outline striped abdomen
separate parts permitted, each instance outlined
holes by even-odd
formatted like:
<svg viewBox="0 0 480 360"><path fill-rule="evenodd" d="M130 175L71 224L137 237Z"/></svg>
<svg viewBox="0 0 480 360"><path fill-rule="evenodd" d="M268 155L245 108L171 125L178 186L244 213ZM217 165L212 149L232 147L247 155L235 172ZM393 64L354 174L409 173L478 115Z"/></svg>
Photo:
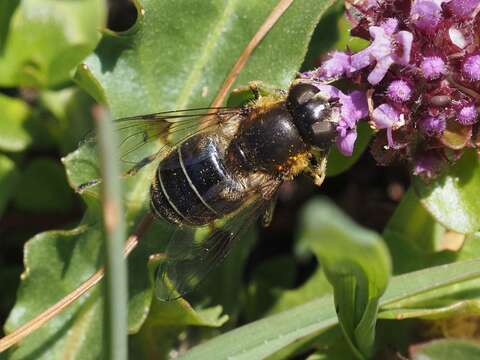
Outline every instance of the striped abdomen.
<svg viewBox="0 0 480 360"><path fill-rule="evenodd" d="M203 225L232 212L240 206L245 193L242 187L226 169L223 159L223 153L216 137L200 135L190 138L169 154L159 165L151 190L151 207L155 214L171 222L189 225Z"/></svg>

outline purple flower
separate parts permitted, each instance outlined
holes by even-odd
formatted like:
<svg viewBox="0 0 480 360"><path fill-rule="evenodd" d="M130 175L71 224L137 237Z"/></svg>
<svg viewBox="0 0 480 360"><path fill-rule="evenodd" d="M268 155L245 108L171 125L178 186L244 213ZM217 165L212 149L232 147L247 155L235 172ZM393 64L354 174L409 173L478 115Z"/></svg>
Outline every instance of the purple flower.
<svg viewBox="0 0 480 360"><path fill-rule="evenodd" d="M326 80L339 77L349 73L351 68L350 63L350 56L345 53L336 51L332 53L329 59L324 62L318 69L317 78L321 80Z"/></svg>
<svg viewBox="0 0 480 360"><path fill-rule="evenodd" d="M478 55L472 55L468 57L467 58L464 62L462 68L464 76L468 79L472 81L479 81L480 79L480 55L476 54Z"/></svg>
<svg viewBox="0 0 480 360"><path fill-rule="evenodd" d="M337 126L338 137L337 138L337 146L340 152L345 155L350 156L352 155L354 146L357 136L357 131L356 127L359 120L368 116L368 107L365 93L359 91L355 91L347 95L342 92L333 86L319 83L315 83L321 94L325 97L329 99L335 98L339 100L340 106L340 119Z"/></svg>
<svg viewBox="0 0 480 360"><path fill-rule="evenodd" d="M338 135L336 142L338 148L341 153L347 156L351 156L353 152L355 142L357 137L356 124L352 127L348 122L343 119L341 119L338 124L337 128L336 128Z"/></svg>
<svg viewBox="0 0 480 360"><path fill-rule="evenodd" d="M323 86L323 91L331 98L338 99L334 108L336 118L337 146L342 153L348 155L352 154L357 135L357 125L360 118L367 115L367 96L368 102L369 124L379 132L371 150L379 164L385 165L396 158L408 161L414 173L423 177L430 178L438 174L442 166L457 161L464 148L478 145L478 131L474 131L480 123L480 87L480 43L478 39L480 12L480 0L407 0L403 1L369 0L348 1L347 16L352 26L351 35L369 39L369 46L358 52L335 52L317 69L307 75L308 81L343 80L341 86L347 86L345 80L366 93L359 93L360 105L355 102L354 94L346 95L329 86ZM458 125L447 128L451 121L456 121Z"/></svg>
<svg viewBox="0 0 480 360"><path fill-rule="evenodd" d="M379 26L371 26L369 29L370 36L372 37L373 41L369 47L351 56L351 63L352 71L360 70L376 62L375 68L369 74L367 79L371 85L376 85L381 81L391 66L395 63L402 65L406 65L409 63L413 37L412 33L405 31L396 32L398 27L398 21L390 17Z"/></svg>
<svg viewBox="0 0 480 360"><path fill-rule="evenodd" d="M420 1L415 1L411 9L410 18L413 24L419 29L430 32L435 30L440 22L442 18L442 9L439 3L434 1L428 0L418 0Z"/></svg>
<svg viewBox="0 0 480 360"><path fill-rule="evenodd" d="M444 117L440 116L426 116L420 121L419 126L421 131L426 135L431 137L441 135L445 131L446 127L446 121Z"/></svg>
<svg viewBox="0 0 480 360"><path fill-rule="evenodd" d="M381 105L374 109L371 115L371 119L375 128L380 129L387 129L387 136L388 146L391 148L396 148L398 147L393 140L393 136L392 132L400 127L404 125L403 116L395 109L390 105L385 103Z"/></svg>
<svg viewBox="0 0 480 360"><path fill-rule="evenodd" d="M468 104L460 109L457 113L457 115L456 119L460 124L465 125L470 125L474 124L477 120L478 114L477 108L476 108L475 104Z"/></svg>
<svg viewBox="0 0 480 360"><path fill-rule="evenodd" d="M443 163L442 159L437 153L433 152L426 152L416 156L413 172L414 175L419 175L427 178L431 178L438 174L440 170Z"/></svg>
<svg viewBox="0 0 480 360"><path fill-rule="evenodd" d="M387 89L386 94L392 101L400 103L405 102L409 100L412 94L412 90L410 86L406 81L402 80L396 80L391 82Z"/></svg>
<svg viewBox="0 0 480 360"><path fill-rule="evenodd" d="M438 78L447 73L447 69L444 61L438 56L431 56L429 57L425 57L420 65L420 68L422 72L424 77L429 80L433 80Z"/></svg>
<svg viewBox="0 0 480 360"><path fill-rule="evenodd" d="M452 0L447 4L447 8L451 11L452 14L462 19L466 19L470 17L474 14L475 9L480 5L480 0Z"/></svg>

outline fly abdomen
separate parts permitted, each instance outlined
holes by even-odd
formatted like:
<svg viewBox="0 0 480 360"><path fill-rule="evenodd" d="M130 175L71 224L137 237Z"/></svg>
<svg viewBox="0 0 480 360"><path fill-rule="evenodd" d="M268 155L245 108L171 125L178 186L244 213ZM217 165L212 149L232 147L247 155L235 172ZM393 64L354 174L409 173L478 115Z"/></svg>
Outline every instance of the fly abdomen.
<svg viewBox="0 0 480 360"><path fill-rule="evenodd" d="M198 135L191 138L183 143L160 163L157 172L151 191L152 195L151 207L154 213L171 222L189 225L204 225L233 211L240 206L242 193L241 188L225 168L223 160L223 153L215 136Z"/></svg>

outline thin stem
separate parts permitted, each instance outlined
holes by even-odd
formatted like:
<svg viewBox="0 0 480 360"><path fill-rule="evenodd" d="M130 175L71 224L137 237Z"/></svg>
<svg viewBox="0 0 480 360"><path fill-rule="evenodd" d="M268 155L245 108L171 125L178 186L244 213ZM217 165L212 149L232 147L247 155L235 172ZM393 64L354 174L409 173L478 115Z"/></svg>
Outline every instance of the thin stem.
<svg viewBox="0 0 480 360"><path fill-rule="evenodd" d="M126 235L120 178L120 165L119 160L117 138L111 117L104 108L96 107L94 111L94 117L96 123L101 174L103 179L102 186L103 228L104 235L105 279L105 293L104 312L106 328L106 342L107 358L118 360L127 360L128 346L127 318L128 314L127 273L126 261L122 255Z"/></svg>

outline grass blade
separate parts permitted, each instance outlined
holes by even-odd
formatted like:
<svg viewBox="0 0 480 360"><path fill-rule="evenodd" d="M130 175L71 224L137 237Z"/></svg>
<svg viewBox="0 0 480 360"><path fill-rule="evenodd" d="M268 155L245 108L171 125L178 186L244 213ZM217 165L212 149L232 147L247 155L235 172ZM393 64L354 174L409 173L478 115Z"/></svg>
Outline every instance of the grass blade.
<svg viewBox="0 0 480 360"><path fill-rule="evenodd" d="M102 187L103 224L105 239L105 298L106 336L106 347L108 358L118 360L127 360L127 341L127 273L126 262L123 256L123 252L126 235L121 191L119 158L117 152L117 140L110 115L101 108L97 108L95 112L99 150L100 165L103 180Z"/></svg>

